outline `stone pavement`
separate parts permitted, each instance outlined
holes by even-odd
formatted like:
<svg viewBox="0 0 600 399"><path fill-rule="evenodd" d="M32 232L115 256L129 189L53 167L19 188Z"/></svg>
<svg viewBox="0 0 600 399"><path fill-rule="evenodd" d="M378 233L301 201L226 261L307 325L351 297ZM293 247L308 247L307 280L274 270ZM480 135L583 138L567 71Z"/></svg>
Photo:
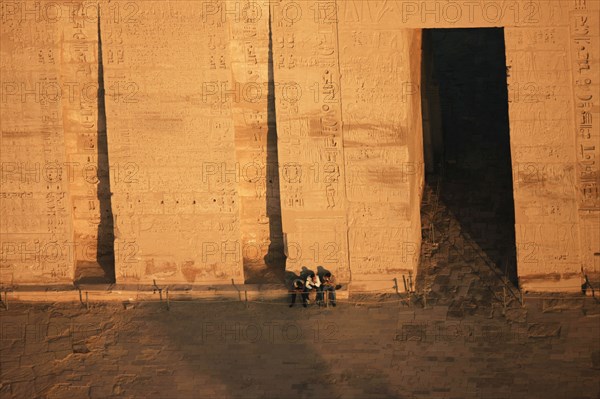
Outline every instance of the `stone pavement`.
<svg viewBox="0 0 600 399"><path fill-rule="evenodd" d="M382 296L352 296L334 308L289 308L284 300L267 302L203 301L171 302L168 311L165 302L142 302L134 304L91 303L89 309L79 303L31 304L13 302L0 311L1 353L0 398L317 398L524 398L600 398L600 305L592 298L526 299L525 308L516 308L486 316L477 314L457 317L448 306L423 307L401 303L396 296Z"/></svg>

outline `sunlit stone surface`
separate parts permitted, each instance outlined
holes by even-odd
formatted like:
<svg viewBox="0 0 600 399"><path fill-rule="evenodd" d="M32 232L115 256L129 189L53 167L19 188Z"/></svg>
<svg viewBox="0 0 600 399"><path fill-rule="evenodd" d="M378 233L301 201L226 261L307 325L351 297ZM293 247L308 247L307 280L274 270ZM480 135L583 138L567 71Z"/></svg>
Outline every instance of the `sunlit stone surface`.
<svg viewBox="0 0 600 399"><path fill-rule="evenodd" d="M143 285L155 283L189 285L282 282L287 274L322 267L358 289L386 287L418 274L422 237L420 211L431 139L441 127L434 94L423 92L422 29L504 27L515 225L516 269L520 284L526 290L579 291L583 274L596 281L600 270L600 234L598 94L599 71L598 2L584 0L491 2L279 1L269 4L229 0L225 1L108 1L94 2L6 1L1 4L1 244L0 275L2 286L70 284L74 281Z"/></svg>

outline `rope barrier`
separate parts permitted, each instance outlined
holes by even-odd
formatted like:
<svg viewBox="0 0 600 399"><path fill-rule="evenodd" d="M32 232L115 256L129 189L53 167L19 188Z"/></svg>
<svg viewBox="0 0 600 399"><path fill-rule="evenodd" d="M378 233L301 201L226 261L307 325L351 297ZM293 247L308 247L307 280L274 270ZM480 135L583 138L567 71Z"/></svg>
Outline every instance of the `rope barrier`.
<svg viewBox="0 0 600 399"><path fill-rule="evenodd" d="M16 290L13 289L9 290L0 290L2 293L14 293L18 294L21 293L33 296L34 295L44 296L60 294L72 294L76 296L79 295L79 290L75 289L67 291L40 291ZM348 291L352 294L370 293L397 294L393 286L391 287L382 289L366 290L353 290ZM575 294L575 292L580 292L581 285L561 285L561 288L575 289L572 293L566 292L557 292L557 295L564 295ZM117 290L106 291L108 290L86 290L90 294L109 294L113 292L120 292L126 290ZM179 291L170 289L171 294L180 292L191 294L203 291L183 290ZM127 291L133 293L137 293L154 294L159 291L154 292L150 291L143 291ZM455 287L459 284L435 284L441 287ZM228 292L238 294L238 291L226 291L212 290L213 293L223 293ZM239 291L240 295L243 292L271 292L269 291L259 291L245 290L243 291ZM553 288L554 286L536 286L540 288ZM401 292L401 294L410 294L406 292ZM418 293L418 291L412 291L411 293ZM502 289L502 284L497 287ZM160 291L166 291L166 288ZM283 292L283 289L277 291ZM531 293L534 294L535 290ZM481 277L477 277L481 280Z"/></svg>
<svg viewBox="0 0 600 399"><path fill-rule="evenodd" d="M120 295L119 290L115 290L118 295L126 296L130 293L130 298L123 298L120 302L141 303L164 302L163 291L166 295L166 305L169 310L172 303L189 302L225 303L244 302L247 308L251 303L264 305L289 306L289 295L294 291L274 290L271 295L287 298L285 301L254 300L248 298L248 290L243 290L233 284L235 290L221 291L216 289L196 292L190 291L171 291L168 286L158 287L154 281L154 291L134 291ZM393 279L390 287L370 290L357 290L343 291L352 296L369 295L396 295L400 298L390 300L382 299L371 300L343 299L337 299L337 302L352 305L377 305L393 303L408 306L415 303L422 303L426 308L429 301L435 303L440 299L450 299L452 295L440 297L431 296L432 290L425 291L399 292L397 279ZM36 298L46 297L46 302L53 302L51 297L56 295L73 294L73 301L78 301L89 310L91 301L96 297L105 297L96 299L103 302L110 302L111 298L105 298L113 293L111 291L82 291L79 287L70 291L26 291L4 290L3 306L8 310L8 292L14 292L17 298L20 293L34 301L45 301ZM557 296L528 294L524 299L561 299L565 300L582 299L587 297L580 294L558 293ZM503 297L496 295L490 300L490 304L496 302L503 302L506 308L507 291L513 293L511 289L506 289L506 283L501 281L498 287L503 289ZM579 293L580 285L564 286ZM457 287L459 284L444 284L440 287ZM381 283L383 280L364 280L365 283L374 282ZM403 280L407 286L411 285L403 274ZM154 299L148 297L158 293L160 298ZM27 298L13 300L17 301L28 302ZM256 292L268 295L270 291ZM522 304L523 298L514 298ZM180 295L189 296L182 298L176 298ZM203 295L210 292L214 295ZM296 293L302 296L302 291ZM485 284L491 289L491 285ZM524 292L519 292L522 296ZM232 298L227 298L228 294Z"/></svg>
<svg viewBox="0 0 600 399"><path fill-rule="evenodd" d="M169 291L166 304L167 308L171 309L171 303L177 303L204 302L208 304L223 303L233 303L240 302L246 304L247 308L251 303L263 305L289 306L290 302L288 300L282 301L276 300L272 301L264 300L254 300L246 298L242 300L234 298L224 299L212 299L209 297L193 297L182 299L172 298L172 291ZM409 307L414 303L408 295L405 297L396 299L366 300L336 299L336 303L342 303L350 305L367 305L371 304L375 305L388 304L392 303L397 304L402 304ZM581 300L589 297L580 295L566 296L532 295L527 297L528 300L538 299L539 300L547 299L556 300ZM138 303L164 303L163 297L155 299L149 298L141 298L129 300L124 300L121 302ZM86 291L85 302L81 301L83 306L90 309L90 300L93 300L94 294L101 294L93 292ZM5 291L4 299L5 308L8 309L6 305L7 299L7 292ZM39 295L43 295L43 293L35 293L31 296ZM394 295L393 293L387 292L388 295ZM103 301L104 304L111 301ZM315 306L309 304L310 308ZM27 300L22 301L27 303Z"/></svg>

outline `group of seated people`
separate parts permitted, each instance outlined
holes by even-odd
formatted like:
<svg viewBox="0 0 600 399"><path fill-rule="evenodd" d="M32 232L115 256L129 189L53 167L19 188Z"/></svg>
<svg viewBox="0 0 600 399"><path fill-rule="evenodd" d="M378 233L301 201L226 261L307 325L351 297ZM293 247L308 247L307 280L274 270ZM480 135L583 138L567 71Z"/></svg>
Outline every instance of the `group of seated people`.
<svg viewBox="0 0 600 399"><path fill-rule="evenodd" d="M328 294L328 299L330 304L335 307L336 305L336 294L335 290L340 288L341 286L335 284L335 279L331 272L326 271L320 276L311 271L305 278L298 278L293 281L290 293L291 297L291 303L288 307L294 307L297 295L301 295L303 307L307 307L310 302L309 296L312 291L316 291L316 296L315 301L318 306L325 306L324 295L326 291Z"/></svg>

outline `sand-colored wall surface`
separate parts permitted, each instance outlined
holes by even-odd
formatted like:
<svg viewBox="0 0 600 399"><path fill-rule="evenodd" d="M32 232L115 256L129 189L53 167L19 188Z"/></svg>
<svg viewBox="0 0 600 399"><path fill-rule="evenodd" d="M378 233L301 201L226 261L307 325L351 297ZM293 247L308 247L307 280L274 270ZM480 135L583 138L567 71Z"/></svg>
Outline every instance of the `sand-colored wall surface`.
<svg viewBox="0 0 600 399"><path fill-rule="evenodd" d="M121 284L212 284L250 281L321 267L367 288L417 271L421 242L420 202L424 180L423 135L421 104L421 29L433 28L504 27L507 71L518 274L525 290L578 290L583 269L590 277L600 273L600 195L598 106L600 2L587 0L441 1L127 1L96 2L4 1L1 5L0 93L1 97L0 279L2 284L70 284L82 268L114 264L114 279Z"/></svg>

